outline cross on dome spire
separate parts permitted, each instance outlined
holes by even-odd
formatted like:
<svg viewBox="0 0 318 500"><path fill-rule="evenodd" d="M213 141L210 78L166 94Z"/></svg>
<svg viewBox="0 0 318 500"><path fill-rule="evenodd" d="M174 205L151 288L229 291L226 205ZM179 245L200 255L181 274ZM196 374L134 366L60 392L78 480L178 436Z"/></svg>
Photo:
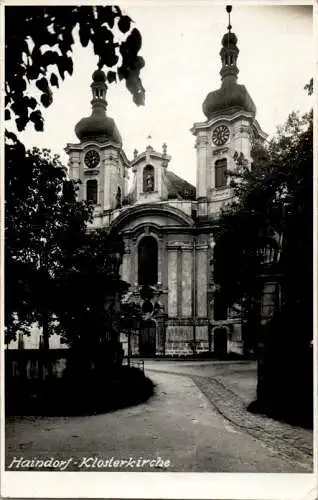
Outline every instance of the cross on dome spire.
<svg viewBox="0 0 318 500"><path fill-rule="evenodd" d="M152 148L151 143L152 139L153 139L151 134L150 134L147 136L148 144L146 148L146 151L153 151L153 146Z"/></svg>
<svg viewBox="0 0 318 500"><path fill-rule="evenodd" d="M231 28L232 29L230 16L232 9L232 5L227 5L226 9L229 18L228 31L222 38L222 48L220 52L221 59L222 63L222 67L220 73L223 81L226 77L227 79L236 80L239 71L236 63L238 58L239 50L237 47L237 38L235 33L231 32Z"/></svg>
<svg viewBox="0 0 318 500"><path fill-rule="evenodd" d="M230 19L230 15L232 10L232 6L231 5L227 5L226 8L227 13L228 11L229 22L228 27L228 31L230 32L232 28Z"/></svg>
<svg viewBox="0 0 318 500"><path fill-rule="evenodd" d="M220 74L222 79L222 83L220 89L210 92L205 99L203 103L203 112L209 120L221 113L236 109L251 112L255 117L256 109L255 105L247 91L245 86L237 83L237 76L239 72L237 65L237 60L239 52L237 45L237 36L232 32L231 19L232 6L229 5L225 7L228 15L228 23L227 30L222 39L222 47L220 53L222 64Z"/></svg>

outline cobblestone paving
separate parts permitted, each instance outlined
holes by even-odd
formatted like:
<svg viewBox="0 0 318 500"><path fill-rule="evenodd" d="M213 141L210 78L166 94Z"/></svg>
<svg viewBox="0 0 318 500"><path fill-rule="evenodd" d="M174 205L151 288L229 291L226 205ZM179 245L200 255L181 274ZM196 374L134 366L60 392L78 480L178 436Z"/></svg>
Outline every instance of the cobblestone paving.
<svg viewBox="0 0 318 500"><path fill-rule="evenodd" d="M245 392L239 390L238 379L249 371L251 379L257 375L253 373L254 363L205 363L199 364L191 363L175 363L169 365L164 363L155 365L149 362L148 370L157 371L190 377L207 398L217 412L233 425L262 442L267 447L289 462L297 463L308 472L313 471L313 431L275 420L264 415L254 414L247 411L247 404L252 401L255 393L252 388Z"/></svg>
<svg viewBox="0 0 318 500"><path fill-rule="evenodd" d="M233 424L264 443L268 447L274 450L287 460L296 462L304 466L310 471L312 470L313 452L313 434L310 430L294 427L288 424L276 421L265 416L252 414L246 410L246 406L240 397L222 383L221 377L207 378L196 376L191 376L192 379L217 411L225 418Z"/></svg>

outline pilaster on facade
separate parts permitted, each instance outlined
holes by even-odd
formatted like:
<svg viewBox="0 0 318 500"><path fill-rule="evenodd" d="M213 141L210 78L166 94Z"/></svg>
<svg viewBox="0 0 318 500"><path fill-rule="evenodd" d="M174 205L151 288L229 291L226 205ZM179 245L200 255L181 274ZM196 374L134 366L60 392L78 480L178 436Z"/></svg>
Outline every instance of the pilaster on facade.
<svg viewBox="0 0 318 500"><path fill-rule="evenodd" d="M131 268L131 255L130 242L128 239L124 239L124 250L122 263L121 270L121 274L120 272L123 281L125 281L129 283L131 283L131 278L130 274Z"/></svg>
<svg viewBox="0 0 318 500"><path fill-rule="evenodd" d="M196 248L197 271L196 274L196 285L197 291L196 296L197 304L196 306L197 316L206 318L208 313L207 312L207 302L208 280L208 251L209 247L208 244L202 243L197 243Z"/></svg>
<svg viewBox="0 0 318 500"><path fill-rule="evenodd" d="M192 294L193 284L192 280L193 274L193 247L191 243L187 244L183 244L181 248L182 269L182 273L181 280L182 285L180 303L181 301L181 317L190 317L193 313Z"/></svg>
<svg viewBox="0 0 318 500"><path fill-rule="evenodd" d="M197 176L197 198L207 197L207 156L208 142L208 138L206 134L201 132L196 138L196 142L195 146L197 151L197 172L196 170Z"/></svg>
<svg viewBox="0 0 318 500"><path fill-rule="evenodd" d="M168 254L168 317L178 317L178 252L181 245L171 244L167 246Z"/></svg>
<svg viewBox="0 0 318 500"><path fill-rule="evenodd" d="M131 268L130 272L131 280L130 282L135 285L138 286L138 251L137 240L137 236L134 236L131 241L132 256L131 261Z"/></svg>

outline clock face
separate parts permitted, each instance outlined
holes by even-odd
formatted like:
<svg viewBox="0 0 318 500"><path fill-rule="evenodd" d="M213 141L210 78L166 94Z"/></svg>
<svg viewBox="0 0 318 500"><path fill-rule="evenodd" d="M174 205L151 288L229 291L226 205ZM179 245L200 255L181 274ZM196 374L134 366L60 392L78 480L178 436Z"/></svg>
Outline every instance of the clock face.
<svg viewBox="0 0 318 500"><path fill-rule="evenodd" d="M229 137L230 133L229 128L223 125L215 128L213 132L212 139L213 143L218 146L221 146L226 143Z"/></svg>
<svg viewBox="0 0 318 500"><path fill-rule="evenodd" d="M99 163L100 161L100 157L97 151L93 150L90 150L85 154L84 161L87 167L92 168L96 167Z"/></svg>

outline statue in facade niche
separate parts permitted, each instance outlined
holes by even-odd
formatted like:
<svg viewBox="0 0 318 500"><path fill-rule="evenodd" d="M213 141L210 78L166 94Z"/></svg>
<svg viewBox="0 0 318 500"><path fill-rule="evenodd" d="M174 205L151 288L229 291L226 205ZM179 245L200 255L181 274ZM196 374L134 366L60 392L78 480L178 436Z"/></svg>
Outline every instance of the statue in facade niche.
<svg viewBox="0 0 318 500"><path fill-rule="evenodd" d="M148 169L147 166L144 170L144 177L143 181L144 191L146 192L150 192L154 190L154 175L153 168Z"/></svg>
<svg viewBox="0 0 318 500"><path fill-rule="evenodd" d="M149 191L153 190L153 176L152 174L148 174L147 177L147 188Z"/></svg>

